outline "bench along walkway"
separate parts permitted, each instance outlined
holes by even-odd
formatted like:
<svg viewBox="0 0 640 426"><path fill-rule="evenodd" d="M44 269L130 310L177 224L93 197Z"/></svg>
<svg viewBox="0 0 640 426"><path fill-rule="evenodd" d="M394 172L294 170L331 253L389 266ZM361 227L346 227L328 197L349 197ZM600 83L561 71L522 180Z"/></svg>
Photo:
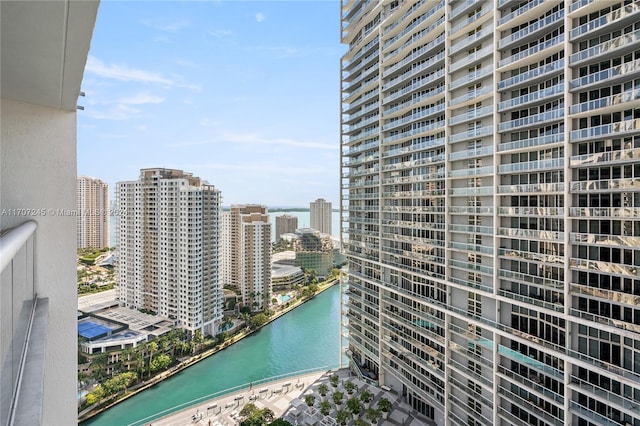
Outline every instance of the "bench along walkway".
<svg viewBox="0 0 640 426"><path fill-rule="evenodd" d="M393 407L387 419L378 421L378 426L422 426L435 424L416 413L403 401L402 397L385 388L369 385L352 376L347 368L333 371L310 373L265 383L255 386L251 384L238 392L214 399L202 402L164 417L144 423L145 426L235 426L240 424L240 412L246 404L253 403L259 408L270 408L274 413L275 418L284 418L294 425L323 425L332 424L330 418L335 419L335 409L327 416L322 416L317 408L321 399L317 387L324 382L333 391L329 381L330 375L337 374L340 378L340 384L337 390L344 392L346 400L347 394L343 387L344 382L351 381L356 385L358 390L366 389L374 395L371 405L373 407L382 396L392 402ZM316 398L315 408L309 410L303 399L308 394L314 394ZM347 425L355 423L350 419Z"/></svg>

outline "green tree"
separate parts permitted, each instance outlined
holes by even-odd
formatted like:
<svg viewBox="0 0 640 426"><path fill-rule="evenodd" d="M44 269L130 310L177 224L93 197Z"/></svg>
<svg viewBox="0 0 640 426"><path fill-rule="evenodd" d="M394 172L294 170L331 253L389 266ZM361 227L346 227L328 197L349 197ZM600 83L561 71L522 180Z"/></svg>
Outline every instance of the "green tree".
<svg viewBox="0 0 640 426"><path fill-rule="evenodd" d="M268 408L259 409L254 403L250 403L245 405L239 414L243 419L240 424L242 426L261 426L269 423L273 421L275 416L273 411Z"/></svg>
<svg viewBox="0 0 640 426"><path fill-rule="evenodd" d="M347 407L352 414L357 415L359 414L362 408L362 407L359 400L355 397L354 397L347 400Z"/></svg>
<svg viewBox="0 0 640 426"><path fill-rule="evenodd" d="M348 421L349 421L349 416L350 418L348 411L344 410L339 410L336 415L336 419L338 423L342 426L345 426Z"/></svg>
<svg viewBox="0 0 640 426"><path fill-rule="evenodd" d="M307 395L306 395L304 399L306 404L311 407L312 406L314 405L315 401L315 395L311 394Z"/></svg>
<svg viewBox="0 0 640 426"><path fill-rule="evenodd" d="M152 341L147 344L146 348L148 353L148 378L152 377L151 376L151 362L155 353L158 351L158 346L157 342L153 341Z"/></svg>
<svg viewBox="0 0 640 426"><path fill-rule="evenodd" d="M203 342L203 338L202 331L198 329L194 331L192 336L191 341L193 344L193 349L194 353L199 353L200 350Z"/></svg>
<svg viewBox="0 0 640 426"><path fill-rule="evenodd" d="M229 336L227 332L222 332L216 335L216 345L220 345L224 343L228 338Z"/></svg>
<svg viewBox="0 0 640 426"><path fill-rule="evenodd" d="M269 426L292 426L292 424L286 420L279 418L280 419L276 419L270 423L269 422Z"/></svg>
<svg viewBox="0 0 640 426"><path fill-rule="evenodd" d="M167 369L171 363L171 357L165 353L161 353L156 355L152 361L150 366L151 372L155 373L159 371L163 371Z"/></svg>
<svg viewBox="0 0 640 426"><path fill-rule="evenodd" d="M92 405L99 402L105 397L105 393L104 389L101 385L97 385L93 390L86 395L86 401L88 405Z"/></svg>
<svg viewBox="0 0 640 426"><path fill-rule="evenodd" d="M107 375L105 369L108 362L108 355L105 353L100 353L94 357L90 364L91 374L92 378L98 382L102 381Z"/></svg>
<svg viewBox="0 0 640 426"><path fill-rule="evenodd" d="M142 378L144 370L145 364L144 350L146 345L138 345L135 349L132 359L133 361L132 365L137 373L138 373L138 377Z"/></svg>
<svg viewBox="0 0 640 426"><path fill-rule="evenodd" d="M253 328L257 328L263 325L268 321L268 317L264 313L260 313L250 318L249 322L251 327Z"/></svg>
<svg viewBox="0 0 640 426"><path fill-rule="evenodd" d="M325 400L324 400L319 405L321 413L325 416L329 415L329 414L331 410L331 404L329 401Z"/></svg>

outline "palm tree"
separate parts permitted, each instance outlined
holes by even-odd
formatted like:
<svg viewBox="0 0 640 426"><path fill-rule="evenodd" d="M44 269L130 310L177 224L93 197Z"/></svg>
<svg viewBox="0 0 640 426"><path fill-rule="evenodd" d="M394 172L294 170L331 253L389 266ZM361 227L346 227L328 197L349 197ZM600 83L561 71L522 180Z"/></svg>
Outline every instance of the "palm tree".
<svg viewBox="0 0 640 426"><path fill-rule="evenodd" d="M172 331L168 333L168 339L170 343L171 349L171 353L172 359L176 360L175 359L175 354L178 347L180 340L179 336L176 330L172 330Z"/></svg>
<svg viewBox="0 0 640 426"><path fill-rule="evenodd" d="M105 370L104 370L108 362L108 355L105 353L100 353L94 357L90 365L92 377L99 383L106 375Z"/></svg>
<svg viewBox="0 0 640 426"><path fill-rule="evenodd" d="M147 348L149 353L148 370L148 378L152 377L151 376L151 362L154 354L158 349L158 344L154 341L152 341L147 344Z"/></svg>
<svg viewBox="0 0 640 426"><path fill-rule="evenodd" d="M135 351L133 360L136 372L138 377L143 381L143 377L145 362L144 352L147 346L143 344L138 346Z"/></svg>
<svg viewBox="0 0 640 426"><path fill-rule="evenodd" d="M202 331L198 329L194 331L192 338L194 353L198 353L202 344L203 340L203 338Z"/></svg>

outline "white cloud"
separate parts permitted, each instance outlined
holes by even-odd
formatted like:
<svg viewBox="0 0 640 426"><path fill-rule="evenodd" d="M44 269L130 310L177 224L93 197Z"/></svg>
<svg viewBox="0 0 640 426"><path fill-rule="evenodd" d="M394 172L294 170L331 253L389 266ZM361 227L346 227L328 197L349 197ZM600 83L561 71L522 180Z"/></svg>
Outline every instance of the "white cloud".
<svg viewBox="0 0 640 426"><path fill-rule="evenodd" d="M245 50L249 52L270 55L281 58L296 56L298 57L307 56L309 55L303 50L295 47L287 46L246 46Z"/></svg>
<svg viewBox="0 0 640 426"><path fill-rule="evenodd" d="M256 21L260 23L261 22L262 22L266 19L265 15L261 12L258 12L255 16Z"/></svg>
<svg viewBox="0 0 640 426"><path fill-rule="evenodd" d="M222 123L221 122L217 120L213 120L206 118L202 118L204 119L201 119L199 124L204 127L214 126L218 126Z"/></svg>
<svg viewBox="0 0 640 426"><path fill-rule="evenodd" d="M144 111L136 106L148 104L158 104L164 102L165 98L160 96L150 94L146 92L142 92L129 96L123 97L113 100L104 99L100 101L91 103L91 107L86 110L88 116L95 119L108 120L127 120L140 117Z"/></svg>
<svg viewBox="0 0 640 426"><path fill-rule="evenodd" d="M195 146L217 144L223 144L228 145L229 143L258 145L261 147L280 146L284 146L305 148L327 150L335 150L339 148L335 145L327 144L324 143L284 138L265 138L256 133L223 133L214 139L198 141L184 142L165 145L168 147L176 147Z"/></svg>
<svg viewBox="0 0 640 426"><path fill-rule="evenodd" d="M106 64L100 60L93 56L89 55L85 69L87 72L101 77L106 78L130 82L128 81L163 84L171 86L176 83L172 80L167 78L157 73L115 64Z"/></svg>
<svg viewBox="0 0 640 426"><path fill-rule="evenodd" d="M85 110L86 114L90 117L95 119L104 120L127 120L139 116L141 110L132 107L126 104L117 104L107 109L102 111L94 109Z"/></svg>
<svg viewBox="0 0 640 426"><path fill-rule="evenodd" d="M320 167L296 167L288 165L284 168L282 164L266 163L267 164L256 163L250 163L244 162L237 164L232 164L228 162L222 162L218 163L180 164L180 167L186 170L203 170L207 169L236 171L245 173L249 176L264 175L272 174L277 176L290 175L296 176L307 175L316 175L320 173L324 173L327 169Z"/></svg>
<svg viewBox="0 0 640 426"><path fill-rule="evenodd" d="M282 145L296 147L320 149L328 149L333 150L337 149L337 146L318 142L304 141L285 138L266 138L261 136L256 133L228 133L222 136L225 140L237 143L255 144L264 146L271 145Z"/></svg>
<svg viewBox="0 0 640 426"><path fill-rule="evenodd" d="M116 103L133 105L146 104L156 104L164 102L165 98L160 96L157 96L142 92L129 97L121 98Z"/></svg>
<svg viewBox="0 0 640 426"><path fill-rule="evenodd" d="M178 21L168 22L154 22L150 20L144 20L140 22L144 25L161 31L175 32L187 27L190 25L189 21L183 19Z"/></svg>
<svg viewBox="0 0 640 426"><path fill-rule="evenodd" d="M227 37L231 35L232 35L232 31L224 29L219 29L215 30L210 30L206 33L214 37L219 38Z"/></svg>
<svg viewBox="0 0 640 426"><path fill-rule="evenodd" d="M111 64L107 64L93 56L89 55L85 70L89 73L103 78L128 82L134 82L156 84L162 85L166 88L174 88L172 87L184 88L198 92L202 90L202 85L184 82L183 78L178 75L172 75L172 77L167 77L159 73L130 67L125 65Z"/></svg>

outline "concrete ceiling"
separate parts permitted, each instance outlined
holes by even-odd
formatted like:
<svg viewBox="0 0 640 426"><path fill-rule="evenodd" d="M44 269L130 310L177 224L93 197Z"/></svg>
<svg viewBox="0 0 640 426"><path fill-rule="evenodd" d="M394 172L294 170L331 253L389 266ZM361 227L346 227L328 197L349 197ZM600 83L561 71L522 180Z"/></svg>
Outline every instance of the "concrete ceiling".
<svg viewBox="0 0 640 426"><path fill-rule="evenodd" d="M46 0L42 1L14 0L0 0L0 97L23 102L75 111L99 4L99 0Z"/></svg>

